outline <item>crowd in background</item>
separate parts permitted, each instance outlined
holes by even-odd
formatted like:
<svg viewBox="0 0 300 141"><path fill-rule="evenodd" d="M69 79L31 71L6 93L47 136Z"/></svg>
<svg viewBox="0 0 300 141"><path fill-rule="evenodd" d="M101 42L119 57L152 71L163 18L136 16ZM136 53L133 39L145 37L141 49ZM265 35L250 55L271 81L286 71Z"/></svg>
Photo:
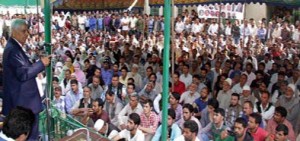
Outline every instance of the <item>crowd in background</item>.
<svg viewBox="0 0 300 141"><path fill-rule="evenodd" d="M175 65L170 64L170 87L168 121L168 137L171 141L189 138L188 131L195 137L202 141L215 140L227 140L242 139L259 141L268 140L286 140L295 141L300 131L299 95L300 85L300 58L299 54L300 40L300 22L294 20L289 12L280 17L273 16L270 20L262 19L258 21L251 19L238 20L230 19L199 19L196 11L186 11L174 18L174 34L171 38L170 46L174 53L170 59L174 59ZM163 83L162 79L163 73L164 17L127 12L95 11L85 12L54 12L51 21L51 32L52 50L54 55L52 59L54 96L52 104L62 112L97 130L111 139L116 140L123 138L154 140L159 140L161 135L161 99ZM16 18L22 18L28 20L30 37L26 44L26 52L31 61L35 62L41 56L45 54L44 47L45 36L44 32L45 20L39 14L11 15L7 14L0 16L0 54L2 54L9 36L10 22ZM42 98L46 85L45 74L40 74L37 79ZM129 133L136 133L134 137L128 137ZM114 133L110 130L114 127Z"/></svg>

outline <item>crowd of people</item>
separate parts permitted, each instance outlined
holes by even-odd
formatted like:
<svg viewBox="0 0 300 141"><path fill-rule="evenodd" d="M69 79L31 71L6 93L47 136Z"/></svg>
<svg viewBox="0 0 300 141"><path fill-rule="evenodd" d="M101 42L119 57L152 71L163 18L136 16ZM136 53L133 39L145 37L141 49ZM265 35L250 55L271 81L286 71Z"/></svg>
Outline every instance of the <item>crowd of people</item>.
<svg viewBox="0 0 300 141"><path fill-rule="evenodd" d="M237 20L231 19L225 19L220 22L216 19L200 19L194 10L190 12L186 10L176 17L174 24L174 35L171 39L170 45L175 54L171 56L175 63L170 65L168 120L168 140L173 141L191 140L196 141L222 140L231 141L235 140L274 141L295 141L300 132L299 94L300 86L300 58L299 54L300 40L300 21L292 21L289 13L282 17L274 17L268 21L264 19L257 21L250 19ZM59 13L54 11L51 21L52 56L54 97L51 104L63 113L76 119L89 127L93 127L100 133L113 140L152 141L159 141L161 137L161 104L163 81L163 74L164 16L131 13L127 11L121 12L101 11L88 12ZM13 19L20 18L26 19L29 25L29 37L26 42L26 54L33 63L45 54L43 50L45 37L44 30L45 22L41 14L13 15L8 14L0 16L0 55L4 51L9 34L10 23ZM46 86L45 73L40 73L36 79L38 83L40 93L42 98Z"/></svg>

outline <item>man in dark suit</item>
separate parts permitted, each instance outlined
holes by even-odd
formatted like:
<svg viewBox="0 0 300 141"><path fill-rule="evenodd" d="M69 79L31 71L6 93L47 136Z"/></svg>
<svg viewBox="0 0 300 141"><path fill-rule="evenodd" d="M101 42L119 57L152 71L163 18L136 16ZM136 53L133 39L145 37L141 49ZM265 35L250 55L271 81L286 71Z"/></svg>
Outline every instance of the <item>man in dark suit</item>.
<svg viewBox="0 0 300 141"><path fill-rule="evenodd" d="M30 109L35 115L35 119L33 127L30 133L29 140L38 140L38 114L42 109L41 96L40 96L36 80L37 75L45 69L45 67L49 65L50 61L50 56L46 57L41 57L41 59L35 63L31 62L26 54L24 47L27 38L29 34L28 29L28 25L25 20L19 19L15 19L11 25L11 36L8 41L3 55L3 73L5 74L3 78L3 85L4 87L3 91L4 95L3 100L3 114L6 115L15 107L20 106Z"/></svg>

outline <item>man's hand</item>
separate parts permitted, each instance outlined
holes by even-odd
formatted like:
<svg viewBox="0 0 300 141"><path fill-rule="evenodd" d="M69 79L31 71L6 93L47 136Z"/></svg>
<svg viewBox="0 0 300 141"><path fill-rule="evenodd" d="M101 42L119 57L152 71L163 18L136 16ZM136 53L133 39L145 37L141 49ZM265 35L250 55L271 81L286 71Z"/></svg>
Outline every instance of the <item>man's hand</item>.
<svg viewBox="0 0 300 141"><path fill-rule="evenodd" d="M50 56L42 57L41 56L41 60L45 67L46 67L50 64L51 58L52 55L48 55Z"/></svg>
<svg viewBox="0 0 300 141"><path fill-rule="evenodd" d="M228 133L227 130L223 130L225 131L222 131L220 137L222 140L228 137Z"/></svg>

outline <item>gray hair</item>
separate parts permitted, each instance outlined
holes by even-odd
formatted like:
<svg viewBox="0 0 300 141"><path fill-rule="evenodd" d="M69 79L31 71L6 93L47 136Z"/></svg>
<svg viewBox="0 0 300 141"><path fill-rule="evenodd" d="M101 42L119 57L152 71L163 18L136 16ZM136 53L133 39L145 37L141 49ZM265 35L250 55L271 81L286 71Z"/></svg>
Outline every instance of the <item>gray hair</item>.
<svg viewBox="0 0 300 141"><path fill-rule="evenodd" d="M135 92L133 92L129 97L129 98L134 97L138 98L137 99L138 102L139 100L139 95Z"/></svg>
<svg viewBox="0 0 300 141"><path fill-rule="evenodd" d="M22 19L14 19L11 24L10 33L11 36L12 32L12 31L18 29L20 26L25 25L27 26L28 24L26 20Z"/></svg>

